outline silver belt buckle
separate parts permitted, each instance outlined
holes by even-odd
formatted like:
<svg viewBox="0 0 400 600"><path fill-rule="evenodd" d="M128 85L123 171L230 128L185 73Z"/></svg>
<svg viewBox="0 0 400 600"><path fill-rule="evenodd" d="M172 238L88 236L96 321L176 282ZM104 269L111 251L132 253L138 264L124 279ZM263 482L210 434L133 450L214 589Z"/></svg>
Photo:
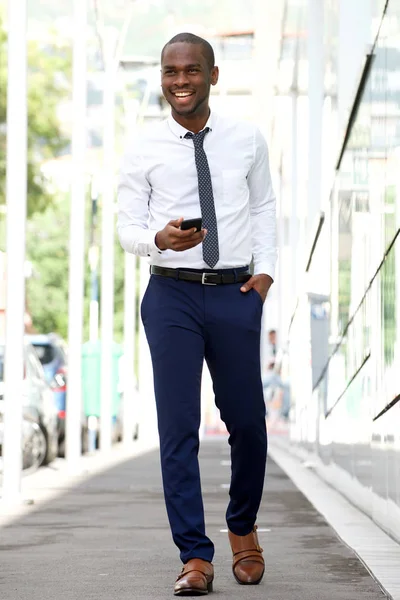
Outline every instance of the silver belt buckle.
<svg viewBox="0 0 400 600"><path fill-rule="evenodd" d="M207 275L213 275L210 273L203 272L202 277L201 283L204 285L214 286L218 285L216 283L212 283L208 282L205 280Z"/></svg>

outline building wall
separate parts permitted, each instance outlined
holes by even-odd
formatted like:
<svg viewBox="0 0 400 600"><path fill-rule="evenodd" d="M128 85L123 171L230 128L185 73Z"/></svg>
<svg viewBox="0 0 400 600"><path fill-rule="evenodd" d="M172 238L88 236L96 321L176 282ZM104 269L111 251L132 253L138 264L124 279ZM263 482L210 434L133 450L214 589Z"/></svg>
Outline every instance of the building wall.
<svg viewBox="0 0 400 600"><path fill-rule="evenodd" d="M323 189L327 191L322 200L324 219L308 271L303 270L297 289L297 308L293 313L288 337L292 397L291 432L292 442L317 453L320 472L346 494L391 534L400 540L400 400L400 288L400 2L389 0L387 11L372 51L373 56L363 89L358 90L364 59L356 70L354 61L348 60L353 73L353 83L347 78L342 89L336 66L341 63L342 77L345 64L339 61L341 39L345 44L346 34L330 31L328 52L326 56L325 107L329 106L325 126L337 115L340 104L342 125L348 122L351 106L337 102L352 90L352 99L359 90L360 103L339 164L331 164L333 183L328 181L329 168L325 159ZM381 20L384 2L374 2L369 5L371 42L375 40ZM324 143L341 149L343 128L337 118L337 134L322 132ZM319 352L327 354L328 358L316 374L310 359ZM315 335L315 329L321 319L329 320L329 335L322 338ZM327 3L340 24L341 1ZM317 309L310 293L323 295ZM371 51L366 44L362 56ZM360 53L362 40L355 52Z"/></svg>

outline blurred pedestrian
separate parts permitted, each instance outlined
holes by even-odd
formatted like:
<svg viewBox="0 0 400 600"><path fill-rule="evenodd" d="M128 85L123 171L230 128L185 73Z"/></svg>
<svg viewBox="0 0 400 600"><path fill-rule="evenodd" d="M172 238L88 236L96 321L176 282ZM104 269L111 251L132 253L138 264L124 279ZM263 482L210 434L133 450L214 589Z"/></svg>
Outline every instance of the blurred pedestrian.
<svg viewBox="0 0 400 600"><path fill-rule="evenodd" d="M277 352L277 334L275 329L272 329L268 331L268 353L272 358L271 362L274 362Z"/></svg>
<svg viewBox="0 0 400 600"><path fill-rule="evenodd" d="M275 328L268 331L267 343L265 350L265 371L263 379L263 384L264 390L267 390L269 386L273 384L275 380L275 364L277 352L277 347L276 332Z"/></svg>
<svg viewBox="0 0 400 600"><path fill-rule="evenodd" d="M203 595L212 590L214 544L206 534L198 464L201 378L204 358L207 362L213 381L216 402L230 435L232 470L229 504L226 515L233 558L233 573L239 584L258 584L264 574L264 562L256 531L256 519L263 491L267 448L267 441L260 361L260 335L262 307L273 280L276 257L276 233L275 200L271 182L266 141L255 126L209 112L210 87L217 84L219 75L211 45L203 39L183 32L168 42L162 52L162 91L173 112L169 119L151 126L125 153L120 176L118 231L123 248L140 256L149 256L151 277L141 307L141 314L152 357L164 491L170 526L184 566L175 585L174 595ZM181 228L183 220L198 218L202 219L202 227ZM248 265L254 259L254 275L250 274Z"/></svg>

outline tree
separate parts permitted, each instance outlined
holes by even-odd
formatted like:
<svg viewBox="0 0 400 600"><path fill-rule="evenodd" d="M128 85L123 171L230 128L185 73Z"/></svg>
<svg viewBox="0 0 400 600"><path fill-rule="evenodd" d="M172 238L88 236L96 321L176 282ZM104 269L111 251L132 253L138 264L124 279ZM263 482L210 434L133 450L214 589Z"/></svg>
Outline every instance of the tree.
<svg viewBox="0 0 400 600"><path fill-rule="evenodd" d="M66 338L68 327L69 229L69 206L68 197L56 199L44 212L35 214L29 221L27 225L27 258L32 264L32 275L27 282L27 309L32 316L33 326L36 331L45 333L53 331Z"/></svg>
<svg viewBox="0 0 400 600"><path fill-rule="evenodd" d="M29 221L27 227L27 258L32 264L32 275L27 281L27 309L32 317L33 327L35 331L46 333L51 331L56 332L66 339L68 332L68 294L69 272L69 196L57 196L54 201L44 212L35 214ZM115 340L121 343L123 336L124 267L124 254L117 238L115 244ZM90 277L88 261L86 261L85 279L84 340L88 340L89 328ZM88 197L86 208L86 241L85 256L88 257L89 228L90 218L90 202ZM98 218L101 223L101 211Z"/></svg>
<svg viewBox="0 0 400 600"><path fill-rule="evenodd" d="M29 42L28 49L28 166L28 216L44 210L51 203L52 196L44 176L41 171L40 166L43 161L60 155L68 142L63 135L57 115L57 110L60 104L68 95L71 62L68 50L55 44L44 46L36 42ZM7 37L0 14L0 204L5 204L6 160L6 153L7 131L6 127L7 109Z"/></svg>

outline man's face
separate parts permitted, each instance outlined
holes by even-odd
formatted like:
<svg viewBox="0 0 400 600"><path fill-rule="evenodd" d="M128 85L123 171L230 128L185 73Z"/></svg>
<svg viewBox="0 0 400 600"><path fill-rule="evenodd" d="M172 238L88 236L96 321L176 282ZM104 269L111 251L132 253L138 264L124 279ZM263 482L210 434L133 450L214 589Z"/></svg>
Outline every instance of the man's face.
<svg viewBox="0 0 400 600"><path fill-rule="evenodd" d="M189 116L199 114L208 106L208 100L210 92L210 86L216 84L218 80L218 67L210 68L203 54L201 45L180 42L169 45L165 49L162 61L162 92L175 113L181 116Z"/></svg>

